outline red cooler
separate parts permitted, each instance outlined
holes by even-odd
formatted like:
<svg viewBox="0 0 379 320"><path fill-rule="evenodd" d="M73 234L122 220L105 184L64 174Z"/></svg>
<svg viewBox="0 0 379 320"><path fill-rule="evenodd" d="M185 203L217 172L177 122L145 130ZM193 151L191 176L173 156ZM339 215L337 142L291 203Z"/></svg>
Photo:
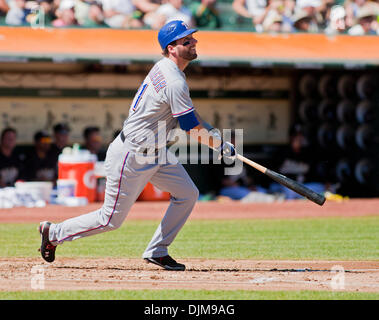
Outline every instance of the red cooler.
<svg viewBox="0 0 379 320"><path fill-rule="evenodd" d="M140 201L165 201L170 200L170 193L162 191L150 183L147 183L147 184L141 193L137 200Z"/></svg>
<svg viewBox="0 0 379 320"><path fill-rule="evenodd" d="M76 180L75 197L86 197L88 200L88 202L92 202L96 201L96 183L97 183L95 175L95 164L97 160L97 156L92 154L85 150L80 150L72 154L60 154L58 161L58 179L69 179Z"/></svg>

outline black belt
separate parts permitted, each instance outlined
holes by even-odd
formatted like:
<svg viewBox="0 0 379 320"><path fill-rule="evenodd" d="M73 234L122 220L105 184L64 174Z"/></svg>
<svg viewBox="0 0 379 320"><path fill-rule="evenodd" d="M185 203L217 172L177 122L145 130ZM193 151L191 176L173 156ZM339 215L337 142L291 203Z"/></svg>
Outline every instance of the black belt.
<svg viewBox="0 0 379 320"><path fill-rule="evenodd" d="M126 138L122 130L120 133L120 138L124 144L124 141L125 143ZM146 155L147 153L148 155L148 151L150 153L148 148L144 148L146 149L142 150L142 153ZM158 147L157 149L156 147L153 151L154 154L157 154L159 151Z"/></svg>
<svg viewBox="0 0 379 320"><path fill-rule="evenodd" d="M120 133L120 137L123 143L124 141L125 143L125 139L126 139L124 134L122 130Z"/></svg>

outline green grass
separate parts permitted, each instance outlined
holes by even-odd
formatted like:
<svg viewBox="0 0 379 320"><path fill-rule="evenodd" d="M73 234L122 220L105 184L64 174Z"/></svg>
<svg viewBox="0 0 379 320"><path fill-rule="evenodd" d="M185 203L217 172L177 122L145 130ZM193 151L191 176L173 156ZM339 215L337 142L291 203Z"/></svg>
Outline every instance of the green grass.
<svg viewBox="0 0 379 320"><path fill-rule="evenodd" d="M188 221L170 248L170 252L174 257L181 258L272 259L278 260L291 259L361 260L379 260L379 217L365 217L363 218L301 219L287 220L238 220L216 221ZM159 222L155 221L126 221L120 229L110 232L66 243L57 249L57 257L121 257L140 258ZM38 257L37 251L40 241L36 224L1 224L0 229L0 257Z"/></svg>
<svg viewBox="0 0 379 320"><path fill-rule="evenodd" d="M365 217L361 218L328 218L308 219L238 220L188 221L170 248L170 253L176 258L238 259L297 260L379 260L379 217ZM336 300L379 299L379 293L315 291L229 291L167 290L111 291L73 291L55 292L51 291L33 292L0 292L0 299L32 299L68 299L79 300L83 299L128 300L180 300L184 299L215 300L286 300ZM57 257L89 258L104 257L140 258L160 221L127 221L117 230L64 244L57 249ZM40 240L36 224L0 224L0 257L39 257L37 250L40 244Z"/></svg>
<svg viewBox="0 0 379 320"><path fill-rule="evenodd" d="M100 300L352 300L379 300L379 293L349 292L308 291L252 291L238 290L234 291L210 290L116 290L107 290L105 291L65 291L59 292L55 291L25 292L0 292L0 300Z"/></svg>

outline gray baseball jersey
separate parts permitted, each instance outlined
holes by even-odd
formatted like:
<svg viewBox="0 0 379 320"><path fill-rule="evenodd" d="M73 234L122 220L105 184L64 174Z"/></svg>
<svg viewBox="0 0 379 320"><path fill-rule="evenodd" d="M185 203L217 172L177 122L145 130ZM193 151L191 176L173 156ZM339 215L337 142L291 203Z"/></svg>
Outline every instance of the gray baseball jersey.
<svg viewBox="0 0 379 320"><path fill-rule="evenodd" d="M137 93L133 101L129 111L129 116L125 121L123 130L127 140L138 145L145 145L150 147L161 148L165 146L167 141L158 141L158 137L167 137L169 131L177 126L177 117L188 113L194 110L189 91L185 75L177 66L173 61L167 58L164 58L157 62L154 66L144 80ZM164 126L158 127L159 122L164 123ZM160 130L165 130L165 132L159 131Z"/></svg>
<svg viewBox="0 0 379 320"><path fill-rule="evenodd" d="M177 117L188 113L194 110L190 97L184 74L173 61L167 58L163 58L155 64L138 90L129 111L129 115L124 124L122 135L118 136L109 146L104 164L107 177L104 203L100 209L50 226L49 240L54 244L60 244L64 242L107 231L120 227L132 206L145 186L149 181L161 190L171 193L170 204L150 243L143 254L144 258L164 256L168 254L168 248L184 224L192 210L198 198L199 192L182 165L177 162L161 163L157 161L153 163L142 163L137 159L141 148L147 146L157 148L162 152L168 152L162 141L158 141L158 136L166 136L169 131L177 126ZM157 125L161 122L165 124L164 128ZM166 159L173 157L166 155Z"/></svg>

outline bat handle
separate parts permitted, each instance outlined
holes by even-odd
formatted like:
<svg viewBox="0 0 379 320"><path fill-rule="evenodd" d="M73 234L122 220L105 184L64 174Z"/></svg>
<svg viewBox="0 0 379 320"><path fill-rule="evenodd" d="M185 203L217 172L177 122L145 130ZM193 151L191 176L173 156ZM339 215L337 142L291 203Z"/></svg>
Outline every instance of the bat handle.
<svg viewBox="0 0 379 320"><path fill-rule="evenodd" d="M266 174L267 168L245 157L239 154L236 154L237 159L238 159L243 162L247 164L256 169L264 174Z"/></svg>

